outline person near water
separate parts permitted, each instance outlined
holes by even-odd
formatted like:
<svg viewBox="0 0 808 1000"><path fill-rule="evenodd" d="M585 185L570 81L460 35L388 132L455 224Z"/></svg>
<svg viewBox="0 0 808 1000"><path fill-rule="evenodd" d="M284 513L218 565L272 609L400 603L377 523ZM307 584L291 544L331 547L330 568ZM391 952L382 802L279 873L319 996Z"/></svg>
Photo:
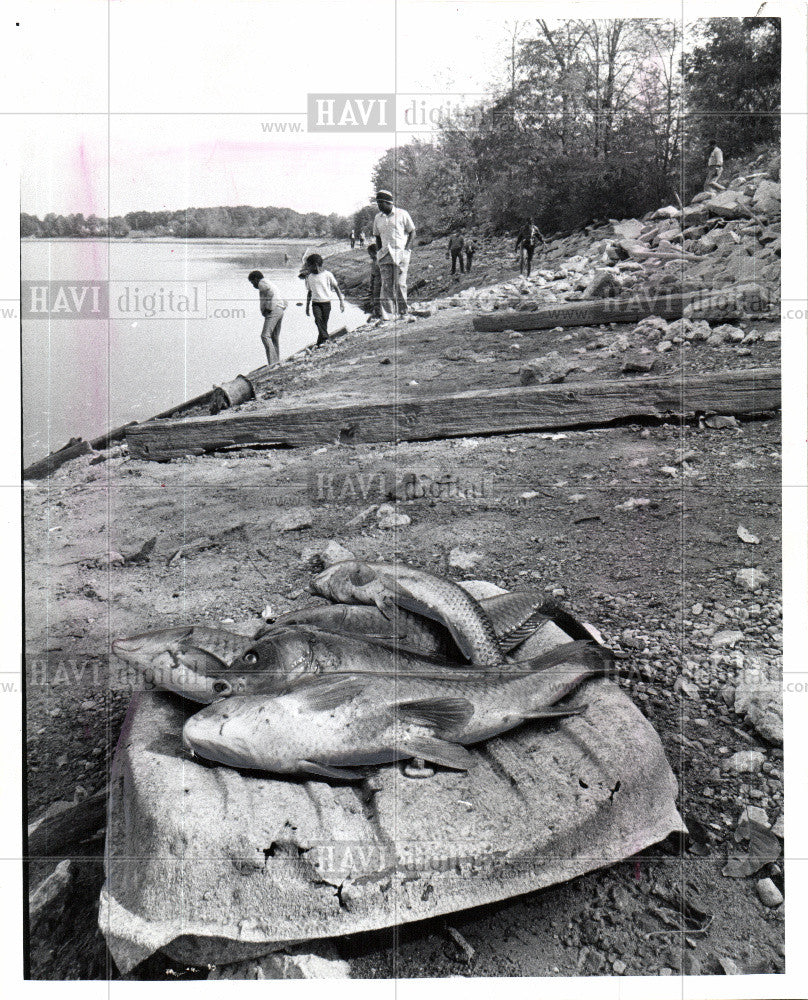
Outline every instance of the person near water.
<svg viewBox="0 0 808 1000"><path fill-rule="evenodd" d="M306 261L307 273L305 280L307 290L306 311L307 317L312 311L318 332L317 343L318 348L328 340L328 324L333 296L338 296L341 311L345 312L345 303L343 295L333 274L329 271L324 269L322 257L318 254L311 254Z"/></svg>
<svg viewBox="0 0 808 1000"><path fill-rule="evenodd" d="M389 320L407 312L407 275L411 257L411 249L415 235L415 227L412 219L407 211L394 205L392 192L380 188L375 196L379 211L374 219L373 232L378 252L377 258L381 276L380 311L382 320Z"/></svg>
<svg viewBox="0 0 808 1000"><path fill-rule="evenodd" d="M466 259L466 271L470 273L473 257L477 250L477 245L475 240L471 239L467 239L464 244L464 251Z"/></svg>
<svg viewBox="0 0 808 1000"><path fill-rule="evenodd" d="M369 297L367 301L367 311L375 318L379 318L381 283L381 277L380 270L377 258L378 249L375 243L369 243L367 250L371 264Z"/></svg>
<svg viewBox="0 0 808 1000"><path fill-rule="evenodd" d="M351 229L350 238L350 244L352 250L355 246L355 231Z"/></svg>
<svg viewBox="0 0 808 1000"><path fill-rule="evenodd" d="M707 175L705 185L705 189L709 187L713 182L717 182L722 174L724 165L723 154L715 139L710 141L711 152L708 159L707 168Z"/></svg>
<svg viewBox="0 0 808 1000"><path fill-rule="evenodd" d="M449 238L446 255L447 259L451 258L451 273L453 276L456 272L456 267L459 261L460 273L464 273L464 262L463 257L464 245L464 238L461 234L453 233Z"/></svg>
<svg viewBox="0 0 808 1000"><path fill-rule="evenodd" d="M248 276L248 280L259 293L259 307L264 320L261 337L266 353L268 366L276 364L280 361L279 350L279 336L286 305L277 288L263 276L262 272L253 269Z"/></svg>
<svg viewBox="0 0 808 1000"><path fill-rule="evenodd" d="M364 248L365 244L365 236L363 231L360 231L359 236L359 243L360 247Z"/></svg>
<svg viewBox="0 0 808 1000"><path fill-rule="evenodd" d="M515 248L520 253L519 262L520 273L530 277L531 272L533 255L538 244L545 242L544 237L536 226L532 217L530 217L519 233Z"/></svg>

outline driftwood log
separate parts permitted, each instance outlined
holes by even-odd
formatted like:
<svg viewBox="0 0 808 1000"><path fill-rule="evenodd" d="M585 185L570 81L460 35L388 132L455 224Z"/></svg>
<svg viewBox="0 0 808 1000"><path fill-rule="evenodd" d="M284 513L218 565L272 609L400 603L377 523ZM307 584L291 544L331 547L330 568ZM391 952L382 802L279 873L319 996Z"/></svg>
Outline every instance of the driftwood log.
<svg viewBox="0 0 808 1000"><path fill-rule="evenodd" d="M136 458L162 461L186 455L250 447L440 439L450 437L547 430L579 426L603 426L620 419L690 417L698 413L751 414L773 411L780 407L780 371L776 367L688 375L681 374L515 387L388 399L352 404L289 407L268 400L267 409L169 421L154 421L136 425L127 432L130 454Z"/></svg>

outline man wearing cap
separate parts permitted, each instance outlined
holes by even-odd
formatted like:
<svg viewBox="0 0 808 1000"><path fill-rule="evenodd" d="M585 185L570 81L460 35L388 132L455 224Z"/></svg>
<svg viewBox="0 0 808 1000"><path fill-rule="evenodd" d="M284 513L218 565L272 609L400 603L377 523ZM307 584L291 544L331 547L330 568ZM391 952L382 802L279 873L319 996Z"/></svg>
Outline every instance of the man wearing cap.
<svg viewBox="0 0 808 1000"><path fill-rule="evenodd" d="M377 260L381 275L380 310L382 320L393 319L399 313L404 314L407 310L407 275L415 232L414 224L408 212L394 206L392 192L380 189L375 196L379 211L374 220L373 233L378 251Z"/></svg>

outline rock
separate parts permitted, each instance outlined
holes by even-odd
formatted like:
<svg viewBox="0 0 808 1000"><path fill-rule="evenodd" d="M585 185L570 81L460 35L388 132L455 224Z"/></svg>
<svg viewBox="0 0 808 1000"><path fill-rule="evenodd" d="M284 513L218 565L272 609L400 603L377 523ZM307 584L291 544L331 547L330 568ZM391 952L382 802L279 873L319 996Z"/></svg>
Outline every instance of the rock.
<svg viewBox="0 0 808 1000"><path fill-rule="evenodd" d="M748 218L750 199L742 193L728 190L711 195L705 203L705 207L711 215L727 219Z"/></svg>
<svg viewBox="0 0 808 1000"><path fill-rule="evenodd" d="M520 384L525 385L536 383L543 384L553 384L562 382L568 374L579 369L580 365L562 357L558 352L553 351L541 357L535 358L519 370Z"/></svg>
<svg viewBox="0 0 808 1000"><path fill-rule="evenodd" d="M395 505L391 504L383 504L378 507L376 514L377 518L377 527L384 529L389 529L406 526L411 524L411 519L407 514L399 513Z"/></svg>
<svg viewBox="0 0 808 1000"><path fill-rule="evenodd" d="M301 558L304 563L315 571L319 571L339 562L356 559L355 554L334 540L330 540L324 545L306 547L301 554Z"/></svg>
<svg viewBox="0 0 808 1000"><path fill-rule="evenodd" d="M471 570L475 566L483 559L483 555L478 552L464 550L458 547L451 550L448 557L448 565L450 569L462 571Z"/></svg>
<svg viewBox="0 0 808 1000"><path fill-rule="evenodd" d="M606 298L616 296L622 289L622 283L610 270L601 269L596 271L594 276L584 289L583 296L584 299Z"/></svg>
<svg viewBox="0 0 808 1000"><path fill-rule="evenodd" d="M670 205L658 209L652 214L651 218L656 219L671 219L679 217L680 211L677 207Z"/></svg>
<svg viewBox="0 0 808 1000"><path fill-rule="evenodd" d="M735 692L734 711L745 718L765 739L772 743L781 745L783 741L783 703L781 682L778 676L768 676L764 670L758 667L752 667L742 673L736 686Z"/></svg>
<svg viewBox="0 0 808 1000"><path fill-rule="evenodd" d="M727 759L724 763L725 768L739 774L749 773L753 774L759 772L766 756L760 751L748 750L737 752Z"/></svg>
<svg viewBox="0 0 808 1000"><path fill-rule="evenodd" d="M652 371L655 364L655 359L651 356L645 356L638 354L633 354L625 358L620 370L625 374L636 373L644 374Z"/></svg>
<svg viewBox="0 0 808 1000"><path fill-rule="evenodd" d="M782 813L772 826L771 829L776 836L782 840L784 839L784 816Z"/></svg>
<svg viewBox="0 0 808 1000"><path fill-rule="evenodd" d="M760 181L755 191L752 204L755 211L768 217L779 216L781 209L781 187L779 183L765 179Z"/></svg>
<svg viewBox="0 0 808 1000"><path fill-rule="evenodd" d="M622 511L630 511L635 509L649 506L651 501L646 498L630 498L623 503L616 506L615 509Z"/></svg>
<svg viewBox="0 0 808 1000"><path fill-rule="evenodd" d="M629 239L636 239L642 235L644 224L635 219L631 219L618 222L611 221L611 223L614 234L619 237Z"/></svg>
<svg viewBox="0 0 808 1000"><path fill-rule="evenodd" d="M673 688L674 693L680 693L693 700L699 700L700 696L697 685L683 676L679 676L674 683Z"/></svg>
<svg viewBox="0 0 808 1000"><path fill-rule="evenodd" d="M735 840L748 838L749 834L749 824L754 823L766 829L770 827L768 816L765 810L757 806L745 806L741 813L736 828L736 834L740 834Z"/></svg>
<svg viewBox="0 0 808 1000"><path fill-rule="evenodd" d="M304 950L307 946L296 949L290 954L275 952L258 959L221 966L217 966L212 969L207 978L213 980L231 979L237 980L298 979L350 979L350 967L348 963L338 958L336 950L333 946L319 946L317 953Z"/></svg>
<svg viewBox="0 0 808 1000"><path fill-rule="evenodd" d="M710 639L710 643L713 647L724 646L734 647L740 641L744 639L744 633L738 630L721 630L713 635Z"/></svg>
<svg viewBox="0 0 808 1000"><path fill-rule="evenodd" d="M626 972L627 968L626 963L619 959L616 959L612 964L612 969L616 975L622 975Z"/></svg>
<svg viewBox="0 0 808 1000"><path fill-rule="evenodd" d="M737 571L734 582L749 592L753 592L760 588L769 579L766 573L762 569L751 567L746 567Z"/></svg>
<svg viewBox="0 0 808 1000"><path fill-rule="evenodd" d="M739 428L740 424L734 416L718 414L713 414L704 418L704 424L711 429L722 429Z"/></svg>
<svg viewBox="0 0 808 1000"><path fill-rule="evenodd" d="M710 192L703 191L696 194L691 200L691 205L696 205L705 203L711 199L712 195Z"/></svg>
<svg viewBox="0 0 808 1000"><path fill-rule="evenodd" d="M277 531L287 532L306 529L311 527L313 523L313 512L307 508L293 508L275 520L274 526Z"/></svg>
<svg viewBox="0 0 808 1000"><path fill-rule="evenodd" d="M33 924L37 922L41 914L69 888L73 878L73 860L65 859L58 864L53 872L45 878L29 896L29 918Z"/></svg>
<svg viewBox="0 0 808 1000"><path fill-rule="evenodd" d="M660 336L667 335L668 327L668 323L660 317L656 316L645 317L632 331L632 336Z"/></svg>
<svg viewBox="0 0 808 1000"><path fill-rule="evenodd" d="M664 353L672 349L674 345L670 340L662 340L657 346L657 351L660 353Z"/></svg>
<svg viewBox="0 0 808 1000"><path fill-rule="evenodd" d="M772 908L776 907L782 904L784 897L774 883L771 878L765 878L758 881L756 888L758 896L763 905Z"/></svg>
<svg viewBox="0 0 808 1000"><path fill-rule="evenodd" d="M760 543L760 539L746 529L743 525L738 525L737 534L741 541L748 544L752 544L756 545Z"/></svg>
<svg viewBox="0 0 808 1000"><path fill-rule="evenodd" d="M727 342L734 342L739 343L744 339L745 333L740 328L730 324L722 324L713 329L713 334L721 337L722 341Z"/></svg>

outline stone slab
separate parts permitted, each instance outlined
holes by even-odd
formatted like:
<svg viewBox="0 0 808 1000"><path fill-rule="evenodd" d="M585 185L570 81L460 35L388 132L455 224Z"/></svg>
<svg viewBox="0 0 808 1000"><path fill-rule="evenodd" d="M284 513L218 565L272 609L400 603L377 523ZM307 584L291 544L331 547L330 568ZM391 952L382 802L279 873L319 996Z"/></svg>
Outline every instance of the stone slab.
<svg viewBox="0 0 808 1000"><path fill-rule="evenodd" d="M373 771L374 785L334 785L321 781L289 781L208 765L189 758L180 745L183 721L195 708L169 694L141 692L132 699L112 765L105 880L98 921L117 966L124 974L159 948L180 959L219 964L268 953L287 945L405 923L505 899L563 881L630 856L684 827L675 805L677 785L656 732L630 699L612 682L601 680L586 684L571 700L590 705L584 716L550 723L531 723L473 749L476 764L468 773L440 771L427 780L406 778L397 764ZM550 624L530 640L523 653L530 656L568 638Z"/></svg>

